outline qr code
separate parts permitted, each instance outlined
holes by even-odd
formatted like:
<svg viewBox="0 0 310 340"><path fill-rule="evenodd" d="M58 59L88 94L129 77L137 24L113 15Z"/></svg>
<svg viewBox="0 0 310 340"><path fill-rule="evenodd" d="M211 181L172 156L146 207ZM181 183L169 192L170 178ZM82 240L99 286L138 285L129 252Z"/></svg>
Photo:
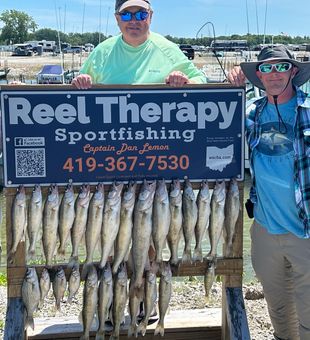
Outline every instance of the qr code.
<svg viewBox="0 0 310 340"><path fill-rule="evenodd" d="M16 149L15 152L16 176L16 178L40 177L46 177L45 149L39 148L35 149Z"/></svg>

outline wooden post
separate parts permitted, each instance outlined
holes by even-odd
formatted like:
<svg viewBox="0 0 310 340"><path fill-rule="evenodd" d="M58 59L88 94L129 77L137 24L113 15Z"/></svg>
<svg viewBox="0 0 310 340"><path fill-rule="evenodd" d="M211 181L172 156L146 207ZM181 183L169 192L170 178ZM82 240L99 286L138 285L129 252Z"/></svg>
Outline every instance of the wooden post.
<svg viewBox="0 0 310 340"><path fill-rule="evenodd" d="M239 340L244 338L231 338L232 331L231 327L236 324L236 322L232 323L231 320L231 315L227 312L233 309L233 304L237 301L232 299L231 298L228 302L227 297L227 289L240 289L242 301L243 301L242 294L242 272L240 273L224 275L222 278L223 285L222 283L222 340L230 340L234 339ZM242 260L243 254L243 196L244 183L239 183L240 209L239 216L236 225L235 238L233 244L233 258L241 258ZM224 241L224 250L225 252L226 245ZM238 314L237 317L241 316L243 314ZM240 320L239 319L237 323L238 325ZM242 266L243 269L243 263Z"/></svg>
<svg viewBox="0 0 310 340"><path fill-rule="evenodd" d="M227 335L229 335L229 340L250 340L250 337L244 302L242 292L242 287L235 288L227 287L225 296L226 300L226 321L228 325Z"/></svg>
<svg viewBox="0 0 310 340"><path fill-rule="evenodd" d="M13 340L18 339L23 340L25 335L24 328L24 308L21 290L22 282L26 272L25 241L21 241L18 246L12 263L7 263L7 279L8 277L7 290L8 304L7 309L4 336L4 340ZM6 228L7 246L8 252L11 247L12 241L12 213L11 215L12 206L16 192L14 189L6 189L5 193L6 201Z"/></svg>

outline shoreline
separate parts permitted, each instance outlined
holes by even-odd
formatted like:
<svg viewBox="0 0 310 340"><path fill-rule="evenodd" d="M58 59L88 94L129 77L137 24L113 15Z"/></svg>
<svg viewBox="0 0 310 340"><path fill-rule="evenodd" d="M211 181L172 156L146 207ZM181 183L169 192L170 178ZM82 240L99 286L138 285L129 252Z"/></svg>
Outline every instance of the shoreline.
<svg viewBox="0 0 310 340"><path fill-rule="evenodd" d="M18 80L19 76L24 76L26 80L36 79L36 75L44 65L52 64L63 65L64 70L79 70L81 66L91 52L84 52L80 54L65 53L61 55L45 52L40 56L36 55L32 56L11 56L11 52L6 52L0 51L0 69L7 67L10 71L7 76L8 81ZM218 62L212 52L205 53L195 52L195 57L192 61L197 67L209 73L211 77L219 72L222 77ZM245 57L240 52L227 52L219 59L226 71L228 71L235 66L240 64L240 62L245 61ZM292 53L299 59L310 58L310 52L306 51L301 51ZM249 54L251 59L255 59L259 51L246 51L248 56Z"/></svg>

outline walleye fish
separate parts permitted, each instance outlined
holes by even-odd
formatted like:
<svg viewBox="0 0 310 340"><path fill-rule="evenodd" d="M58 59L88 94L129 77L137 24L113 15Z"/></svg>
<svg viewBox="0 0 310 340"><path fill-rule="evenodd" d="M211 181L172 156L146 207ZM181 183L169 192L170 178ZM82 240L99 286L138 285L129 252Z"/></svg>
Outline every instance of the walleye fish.
<svg viewBox="0 0 310 340"><path fill-rule="evenodd" d="M27 268L26 274L22 284L22 298L26 310L25 327L26 330L30 326L34 330L34 325L33 314L37 309L39 304L40 298L40 290L38 278L35 268Z"/></svg>
<svg viewBox="0 0 310 340"><path fill-rule="evenodd" d="M222 183L217 182L214 189L211 200L211 215L210 220L209 235L211 247L209 254L208 253L207 258L212 260L216 257L218 244L223 230L224 224L224 220L225 216L224 212L226 193L225 181L220 182Z"/></svg>
<svg viewBox="0 0 310 340"><path fill-rule="evenodd" d="M8 253L8 262L11 263L13 262L13 258L16 252L19 242L23 239L27 223L27 216L26 199L25 188L21 185L20 185L15 196L14 201L12 207L12 242L11 247Z"/></svg>
<svg viewBox="0 0 310 340"><path fill-rule="evenodd" d="M169 263L164 263L160 279L159 286L159 320L154 333L155 336L159 334L164 337L164 319L169 306L170 301L172 293L172 274L171 270L170 265Z"/></svg>
<svg viewBox="0 0 310 340"><path fill-rule="evenodd" d="M137 296L135 294L131 294L129 297L129 309L130 319L130 323L128 327L128 337L132 337L132 336L136 337L138 336L137 325L137 317L140 310L140 305L143 300L143 297ZM131 279L130 282L130 290L133 283L133 279Z"/></svg>
<svg viewBox="0 0 310 340"><path fill-rule="evenodd" d="M51 282L49 273L47 269L48 268L43 268L41 275L39 284L40 286L40 298L39 309L41 309L43 305L45 299L49 291L51 286Z"/></svg>
<svg viewBox="0 0 310 340"><path fill-rule="evenodd" d="M178 265L178 251L179 241L181 236L182 230L182 223L183 219L182 210L182 195L181 188L179 180L173 180L171 184L169 198L170 210L171 218L168 235L167 236L168 245L170 250L171 255L170 260L171 265Z"/></svg>
<svg viewBox="0 0 310 340"><path fill-rule="evenodd" d="M88 268L89 270L84 286L83 295L83 308L81 313L83 328L83 336L79 339L88 340L89 338L89 334L94 318L97 306L98 298L98 277L96 269L93 265Z"/></svg>
<svg viewBox="0 0 310 340"><path fill-rule="evenodd" d="M146 180L145 180L140 190L139 196L134 208L134 221L132 239L132 252L133 272L134 282L132 286L132 289L139 291L141 288L143 281L143 275L147 259L148 259L148 253L150 245L150 241L152 232L152 219L153 203L156 185L155 181L148 184Z"/></svg>
<svg viewBox="0 0 310 340"><path fill-rule="evenodd" d="M119 266L123 261L127 261L128 254L131 240L132 236L133 220L133 212L135 203L136 195L135 196L136 188L136 183L130 182L126 190L123 195L121 204L120 225L118 233L116 238L115 245L115 253L113 262L113 266L112 271L114 275L117 271Z"/></svg>
<svg viewBox="0 0 310 340"><path fill-rule="evenodd" d="M43 248L46 260L46 265L48 266L52 265L52 259L55 253L56 248L57 236L58 225L59 219L59 198L57 185L51 185L49 189L49 193L44 206L43 219Z"/></svg>
<svg viewBox="0 0 310 340"><path fill-rule="evenodd" d="M75 217L72 229L71 228L72 251L71 256L69 262L69 267L73 267L78 261L78 249L86 229L87 217L90 200L90 185L82 185L77 199L75 203Z"/></svg>
<svg viewBox="0 0 310 340"><path fill-rule="evenodd" d="M68 184L62 198L59 213L59 224L58 231L60 243L58 250L58 254L65 256L66 245L70 234L71 228L72 228L75 216L75 209L74 204L75 200L74 191L72 184Z"/></svg>
<svg viewBox="0 0 310 340"><path fill-rule="evenodd" d="M195 196L190 181L186 178L184 187L182 200L183 218L183 231L185 243L184 250L182 258L182 262L192 262L191 246L191 242L194 235L195 226L197 222L198 212L197 203L196 205Z"/></svg>
<svg viewBox="0 0 310 340"><path fill-rule="evenodd" d="M113 249L114 243L118 233L120 225L120 217L121 199L121 195L123 187L123 183L118 184L114 183L113 184L108 194L104 209L103 219L101 233L101 241L102 253L101 260L99 266L101 269L105 266L107 261L110 254Z"/></svg>
<svg viewBox="0 0 310 340"><path fill-rule="evenodd" d="M65 273L62 267L58 267L56 271L55 277L53 281L52 288L53 286L53 294L55 298L55 310L57 313L57 311L61 312L61 308L60 303L63 299L67 284Z"/></svg>
<svg viewBox="0 0 310 340"><path fill-rule="evenodd" d="M34 188L32 194L28 210L28 219L27 228L29 240L28 257L29 259L33 259L35 254L35 250L39 237L40 230L42 223L42 218L43 214L42 207L42 194L40 185L36 184Z"/></svg>
<svg viewBox="0 0 310 340"><path fill-rule="evenodd" d="M204 279L205 295L208 300L210 293L211 289L215 279L215 261L209 261L208 264L207 270L204 276Z"/></svg>
<svg viewBox="0 0 310 340"><path fill-rule="evenodd" d="M230 183L226 198L225 207L225 219L224 223L225 229L224 227L225 234L226 248L225 255L229 257L233 256L233 242L235 234L236 222L237 222L240 210L240 198L238 186L236 179L232 179Z"/></svg>
<svg viewBox="0 0 310 340"><path fill-rule="evenodd" d="M88 265L93 262L93 255L100 236L101 229L103 217L104 201L104 185L100 183L96 186L96 190L91 199L88 212L88 217L86 227L86 254L87 254L85 263L83 269L83 273L85 267L86 269ZM84 272L81 276L84 277Z"/></svg>
<svg viewBox="0 0 310 340"><path fill-rule="evenodd" d="M113 281L111 267L108 261L105 267L104 267L100 276L99 281L98 308L99 327L97 331L95 340L105 340L105 321L107 320L109 311L113 301Z"/></svg>
<svg viewBox="0 0 310 340"><path fill-rule="evenodd" d="M67 301L67 303L71 304L73 299L77 293L80 286L81 277L80 276L79 266L78 265L74 265L72 269L68 283L68 289L69 293Z"/></svg>
<svg viewBox="0 0 310 340"><path fill-rule="evenodd" d="M158 263L161 263L163 259L162 257L162 253L167 237L169 230L170 223L171 217L169 203L169 197L166 185L164 179L157 182L157 187L155 193L153 207L153 213L152 224L153 222L152 231L152 237L154 244L156 253L156 257L155 261Z"/></svg>
<svg viewBox="0 0 310 340"><path fill-rule="evenodd" d="M113 300L112 310L113 324L113 330L109 340L114 340L119 339L120 327L121 323L124 318L125 309L126 305L128 292L127 291L127 274L126 265L122 264L119 268L118 272L115 277L114 281L113 294L114 299Z"/></svg>
<svg viewBox="0 0 310 340"><path fill-rule="evenodd" d="M156 304L157 298L157 284L156 271L153 271L153 267L152 269L146 272L145 285L145 293L144 302L145 314L142 320L138 326L137 331L138 335L140 333L144 336L145 336L148 323L150 317L152 312L153 311Z"/></svg>
<svg viewBox="0 0 310 340"><path fill-rule="evenodd" d="M195 228L195 235L196 243L193 256L195 261L203 262L202 249L202 241L204 237L205 233L209 226L210 215L211 211L211 194L209 190L208 181L202 181L198 196L197 195L198 217L197 222Z"/></svg>

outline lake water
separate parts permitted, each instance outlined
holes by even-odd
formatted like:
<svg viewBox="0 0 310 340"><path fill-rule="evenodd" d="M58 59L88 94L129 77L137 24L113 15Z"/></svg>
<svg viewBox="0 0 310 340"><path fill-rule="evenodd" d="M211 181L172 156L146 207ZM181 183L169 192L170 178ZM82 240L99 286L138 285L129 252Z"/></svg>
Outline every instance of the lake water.
<svg viewBox="0 0 310 340"><path fill-rule="evenodd" d="M252 221L247 216L244 210L244 234L243 247L244 269L244 282L249 282L254 280L254 272L251 265L250 250L250 240L249 229L251 225ZM0 238L2 247L2 253L0 267L0 272L5 272L6 268L6 247L5 216L5 206L4 197L1 193L0 200L1 208L3 215L1 226ZM246 170L245 174L244 189L244 199L247 200L250 186L250 177L248 172ZM206 239L203 244L203 255L207 254L210 248L210 245ZM83 259L85 254L85 249L81 245L79 253L81 258ZM180 243L179 252L179 256L182 256L183 245ZM68 249L66 256L66 260L68 260L70 253L70 249ZM95 258L99 260L99 253L98 250L95 254ZM41 246L38 246L38 253L41 254L42 252ZM167 258L169 255L168 249L164 255ZM218 249L220 250L220 245Z"/></svg>

